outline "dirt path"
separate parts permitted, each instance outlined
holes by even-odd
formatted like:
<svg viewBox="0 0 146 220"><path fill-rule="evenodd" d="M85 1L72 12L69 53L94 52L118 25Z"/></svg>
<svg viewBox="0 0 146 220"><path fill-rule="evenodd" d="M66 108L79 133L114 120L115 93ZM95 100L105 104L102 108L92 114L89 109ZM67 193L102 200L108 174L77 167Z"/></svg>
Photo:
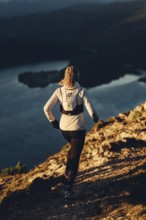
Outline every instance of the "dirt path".
<svg viewBox="0 0 146 220"><path fill-rule="evenodd" d="M69 201L65 201L64 196L64 187L61 182L67 152L69 145L63 147L62 151L54 155L27 174L18 175L13 177L9 176L4 178L0 178L0 195L1 199L0 212L0 220L77 220L81 219L102 220L146 220L146 106L142 105L127 114L122 114L118 117L112 118L108 121L96 125L86 137L85 147L81 157L79 171L74 188L76 198Z"/></svg>

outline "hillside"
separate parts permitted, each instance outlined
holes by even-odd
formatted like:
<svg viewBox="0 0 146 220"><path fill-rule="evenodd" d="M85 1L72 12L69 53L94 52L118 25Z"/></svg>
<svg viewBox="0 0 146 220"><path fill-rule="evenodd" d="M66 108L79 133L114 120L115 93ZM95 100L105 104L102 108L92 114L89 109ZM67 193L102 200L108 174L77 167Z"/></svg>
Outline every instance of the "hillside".
<svg viewBox="0 0 146 220"><path fill-rule="evenodd" d="M140 0L142 1L123 2L103 5L93 4L83 4L70 7L50 13L45 13L18 17L11 19L0 19L0 61L0 68L22 64L52 60L69 60L73 64L78 66L85 76L81 83L85 85L89 84L92 86L108 82L112 79L117 78L127 72L133 72L138 68L146 68L145 62L146 52L146 0ZM94 77L94 81L88 78L90 73L90 78Z"/></svg>
<svg viewBox="0 0 146 220"><path fill-rule="evenodd" d="M146 173L146 103L143 103L134 109L128 112L119 114L118 116L110 118L106 121L99 121L87 134L85 142L85 146L81 156L79 172L75 185L74 190L77 196L76 199L67 202L64 200L63 187L61 183L61 176L64 171L64 167L66 159L66 155L69 145L63 146L61 151L50 157L46 161L25 174L1 177L0 180L0 220L14 220L18 219L27 220L48 220L57 219L61 220L76 219L123 220L142 220L146 219L146 193L145 189Z"/></svg>

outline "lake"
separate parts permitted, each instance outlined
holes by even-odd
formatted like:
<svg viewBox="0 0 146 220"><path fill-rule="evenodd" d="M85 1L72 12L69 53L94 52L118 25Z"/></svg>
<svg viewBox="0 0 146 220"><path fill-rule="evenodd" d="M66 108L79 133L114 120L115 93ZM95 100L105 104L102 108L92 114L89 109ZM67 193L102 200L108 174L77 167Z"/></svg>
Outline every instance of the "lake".
<svg viewBox="0 0 146 220"><path fill-rule="evenodd" d="M58 85L56 82L44 88L30 88L23 84L19 83L17 78L18 74L28 71L53 70L59 70L67 66L70 63L67 61L52 61L43 63L19 66L19 67L0 70L0 96L1 94L0 111L0 169L9 166L14 166L20 159L29 169L48 158L48 156L58 152L66 142L59 131L52 128L52 125L48 122L43 110L44 105ZM146 87L144 83L138 81L140 76L129 74L128 73L124 76L107 84L88 89L89 94L96 109L100 117L100 119L105 120L110 117L134 108L137 105L145 101L146 93ZM87 131L91 129L94 123L85 110L85 115ZM58 110L59 106L56 105L53 112L58 120L59 118ZM140 72L145 76L145 70Z"/></svg>

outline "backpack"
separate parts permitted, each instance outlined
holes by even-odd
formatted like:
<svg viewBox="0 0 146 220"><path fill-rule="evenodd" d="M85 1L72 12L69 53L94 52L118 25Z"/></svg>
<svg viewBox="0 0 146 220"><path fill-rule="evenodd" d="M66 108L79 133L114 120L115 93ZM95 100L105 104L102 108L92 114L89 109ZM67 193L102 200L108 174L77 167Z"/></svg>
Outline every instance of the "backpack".
<svg viewBox="0 0 146 220"><path fill-rule="evenodd" d="M72 115L76 115L81 113L82 111L83 113L83 104L78 104L78 100L77 99L81 90L82 90L82 87L78 87L80 88L71 89L69 90L64 88L60 88L62 96L62 103L60 105L60 110L63 114Z"/></svg>

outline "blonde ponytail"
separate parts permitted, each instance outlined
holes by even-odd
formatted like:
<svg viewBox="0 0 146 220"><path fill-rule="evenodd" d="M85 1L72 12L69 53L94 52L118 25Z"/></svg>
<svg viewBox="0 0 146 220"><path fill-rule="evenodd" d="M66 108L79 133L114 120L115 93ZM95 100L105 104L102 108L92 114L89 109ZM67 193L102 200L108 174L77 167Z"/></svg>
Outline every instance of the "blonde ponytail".
<svg viewBox="0 0 146 220"><path fill-rule="evenodd" d="M79 75L79 69L78 71L77 67L73 66L68 66L65 70L65 72L63 80L62 80L58 83L61 85L63 85L67 87L73 87L75 83L75 81L78 81Z"/></svg>

